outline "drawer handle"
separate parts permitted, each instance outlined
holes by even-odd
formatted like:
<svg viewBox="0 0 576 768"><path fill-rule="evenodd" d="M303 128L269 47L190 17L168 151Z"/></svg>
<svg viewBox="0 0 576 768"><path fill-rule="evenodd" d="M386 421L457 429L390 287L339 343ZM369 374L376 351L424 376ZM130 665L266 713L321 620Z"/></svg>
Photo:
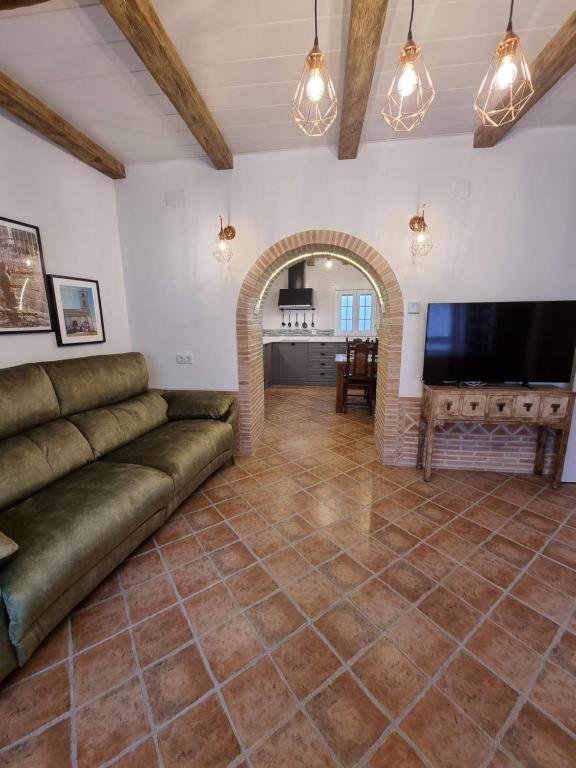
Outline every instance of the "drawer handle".
<svg viewBox="0 0 576 768"><path fill-rule="evenodd" d="M479 405L479 402L477 401L470 403L472 411L475 411Z"/></svg>
<svg viewBox="0 0 576 768"><path fill-rule="evenodd" d="M447 401L446 403L445 401L445 407L447 412L449 412L451 409L453 404L451 401Z"/></svg>
<svg viewBox="0 0 576 768"><path fill-rule="evenodd" d="M292 341L291 346L295 346L297 344L293 342Z"/></svg>
<svg viewBox="0 0 576 768"><path fill-rule="evenodd" d="M323 376L325 375L325 372L320 372L320 375Z"/></svg>
<svg viewBox="0 0 576 768"><path fill-rule="evenodd" d="M556 414L558 411L560 407L560 404L556 403L552 404L551 405L551 409L554 414Z"/></svg>
<svg viewBox="0 0 576 768"><path fill-rule="evenodd" d="M497 402L496 405L499 412L503 412L504 409L506 404L505 402Z"/></svg>
<svg viewBox="0 0 576 768"><path fill-rule="evenodd" d="M325 363L323 362L319 364L322 366L325 366Z"/></svg>
<svg viewBox="0 0 576 768"><path fill-rule="evenodd" d="M325 354L326 353L322 352L321 351L320 356L325 356Z"/></svg>
<svg viewBox="0 0 576 768"><path fill-rule="evenodd" d="M530 412L531 408L532 410L533 403L529 402L526 402L522 404L526 412Z"/></svg>

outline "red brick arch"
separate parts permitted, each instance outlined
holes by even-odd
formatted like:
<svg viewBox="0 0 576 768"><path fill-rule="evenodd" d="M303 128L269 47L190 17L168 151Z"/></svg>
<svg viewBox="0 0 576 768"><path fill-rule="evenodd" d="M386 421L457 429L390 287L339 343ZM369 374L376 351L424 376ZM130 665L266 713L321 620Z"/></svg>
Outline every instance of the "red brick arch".
<svg viewBox="0 0 576 768"><path fill-rule="evenodd" d="M257 310L258 301L263 307L271 277L281 268L299 256L304 259L315 251L325 251L342 256L368 273L383 298L383 309L379 331L379 362L375 424L376 445L383 463L395 463L397 455L397 443L399 432L399 385L403 324L403 302L400 287L393 271L383 256L365 242L351 235L334 231L310 230L287 237L268 248L256 261L245 278L240 291L236 314L239 382L239 451L247 456L254 452L262 436L264 424L264 389L262 335L262 311Z"/></svg>

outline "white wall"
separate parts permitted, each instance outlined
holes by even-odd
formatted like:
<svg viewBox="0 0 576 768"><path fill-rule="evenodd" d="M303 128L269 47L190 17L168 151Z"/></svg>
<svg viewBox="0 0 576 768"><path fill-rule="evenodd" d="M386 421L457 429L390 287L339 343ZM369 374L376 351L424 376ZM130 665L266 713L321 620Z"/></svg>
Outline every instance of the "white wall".
<svg viewBox="0 0 576 768"><path fill-rule="evenodd" d="M237 388L235 317L238 292L248 270L265 249L285 236L307 229L330 229L346 232L365 240L389 261L401 285L404 301L421 300L422 314L406 316L401 377L401 395L419 396L427 301L576 299L576 260L574 256L574 212L576 208L576 131L572 128L517 130L492 149L473 150L471 135L362 145L357 161L338 161L331 148L236 156L234 171L216 171L206 163L194 160L130 166L127 180L116 184L133 346L148 355L155 385L209 387L226 390ZM408 221L422 201L427 203L427 218L435 245L429 256L413 263L408 251L410 237ZM215 262L211 254L221 212L238 230L233 262L226 267ZM165 208L166 191L185 190L187 207ZM175 365L175 352L193 352L195 365ZM455 195L455 182L470 181L470 197L462 199Z"/></svg>
<svg viewBox="0 0 576 768"><path fill-rule="evenodd" d="M39 226L42 243L46 272L99 280L106 340L104 344L58 347L54 333L37 333L0 335L0 368L27 362L130 350L130 343L122 262L120 250L114 182L42 139L5 118L0 116L0 216Z"/></svg>
<svg viewBox="0 0 576 768"><path fill-rule="evenodd" d="M314 316L315 328L325 330L333 330L336 326L336 291L343 290L365 289L372 287L368 279L359 270L352 266L336 260L332 261L333 267L327 271L324 266L327 260L319 257L314 266L305 265L305 286L314 290L315 311ZM281 329L282 313L278 309L278 295L280 289L288 287L288 269L278 275L272 284L263 311L263 329ZM311 318L310 313L307 313L307 322L310 326ZM299 323L303 321L303 313L299 312ZM284 321L288 322L287 313Z"/></svg>

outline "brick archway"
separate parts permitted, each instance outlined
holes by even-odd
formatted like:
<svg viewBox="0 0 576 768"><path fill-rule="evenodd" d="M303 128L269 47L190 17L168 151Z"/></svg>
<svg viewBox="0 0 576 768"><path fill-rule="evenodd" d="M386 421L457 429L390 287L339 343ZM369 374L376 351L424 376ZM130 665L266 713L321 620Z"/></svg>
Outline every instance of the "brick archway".
<svg viewBox="0 0 576 768"><path fill-rule="evenodd" d="M236 314L239 380L239 452L244 455L251 455L258 445L264 429L264 389L262 331L262 312L257 309L263 307L272 276L286 265L307 257L317 251L327 251L342 256L367 274L381 295L383 302L379 332L379 361L375 423L376 445L382 462L392 464L396 462L399 430L399 386L403 323L403 301L399 284L388 262L374 249L362 240L344 233L333 231L311 230L293 235L274 244L263 253L254 264L245 278L240 291Z"/></svg>

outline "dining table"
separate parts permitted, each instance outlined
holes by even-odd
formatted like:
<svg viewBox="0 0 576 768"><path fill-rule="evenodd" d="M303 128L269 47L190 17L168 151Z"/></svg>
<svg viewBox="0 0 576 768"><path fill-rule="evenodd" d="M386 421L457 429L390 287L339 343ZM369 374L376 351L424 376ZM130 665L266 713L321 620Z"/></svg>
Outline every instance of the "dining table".
<svg viewBox="0 0 576 768"><path fill-rule="evenodd" d="M335 411L337 413L344 413L344 379L347 363L347 356L345 353L335 354L336 376L336 388ZM377 374L377 361L374 365L374 373Z"/></svg>

